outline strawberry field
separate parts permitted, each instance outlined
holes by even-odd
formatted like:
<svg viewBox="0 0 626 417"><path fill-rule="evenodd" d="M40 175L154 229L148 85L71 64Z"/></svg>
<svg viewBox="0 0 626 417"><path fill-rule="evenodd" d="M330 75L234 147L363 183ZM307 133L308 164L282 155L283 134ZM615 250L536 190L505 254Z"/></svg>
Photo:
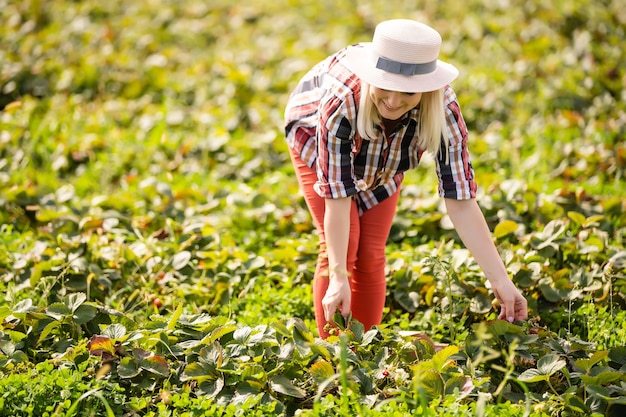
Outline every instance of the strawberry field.
<svg viewBox="0 0 626 417"><path fill-rule="evenodd" d="M516 0L392 2L384 1L138 0L0 0L0 269L0 416L536 416L622 416L626 411L626 141L626 48L626 11L618 1ZM347 44L369 40L378 21L401 17L424 21L443 34L442 58L462 71L453 84L470 132L470 150L479 188L479 202L510 276L529 301L529 320L512 323L497 320L497 307L483 274L454 231L438 196L434 163L427 160L405 180L387 250L387 301L382 326L367 331L356 321L336 317L340 331L324 341L317 336L313 315L311 287L318 240L294 176L283 135L282 114L290 90L312 65Z"/></svg>

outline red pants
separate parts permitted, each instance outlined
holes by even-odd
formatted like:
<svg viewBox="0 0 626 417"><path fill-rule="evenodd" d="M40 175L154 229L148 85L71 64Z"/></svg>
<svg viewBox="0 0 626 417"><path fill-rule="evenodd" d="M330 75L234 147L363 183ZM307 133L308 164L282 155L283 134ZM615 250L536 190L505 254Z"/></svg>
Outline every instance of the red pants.
<svg viewBox="0 0 626 417"><path fill-rule="evenodd" d="M350 281L352 296L351 307L352 317L365 325L366 330L375 325L380 324L385 303L386 289L385 267L386 263L385 251L386 243L395 213L399 194L399 190L389 198L359 216L356 203L352 202L350 221L350 235L347 259L347 270L351 272ZM314 309L319 335L325 338L329 335L324 329L326 323L321 302L328 286L328 260L325 243L324 222L325 200L314 191L313 186L317 180L316 170L308 167L292 149L291 156L299 184L319 235L320 251L317 262L313 285Z"/></svg>

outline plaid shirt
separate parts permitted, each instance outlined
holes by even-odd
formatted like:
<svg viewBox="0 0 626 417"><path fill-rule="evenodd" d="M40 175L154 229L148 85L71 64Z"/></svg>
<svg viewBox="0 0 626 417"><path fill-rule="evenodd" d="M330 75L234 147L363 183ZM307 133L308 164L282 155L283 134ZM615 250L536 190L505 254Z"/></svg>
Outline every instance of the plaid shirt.
<svg viewBox="0 0 626 417"><path fill-rule="evenodd" d="M285 132L288 145L298 152L305 163L310 167L316 166L318 180L313 189L323 198L354 197L361 213L379 203L397 191L404 177L404 172L418 165L423 152L417 145L419 106L406 113L394 131L385 138L379 126L381 137L377 140L362 140L356 129L360 90L360 79L347 68L345 48L315 66L305 75L291 95L285 113ZM467 147L467 129L454 92L448 85L445 89L444 101L449 141L449 158L447 162L443 145L435 159L438 178L438 192L441 197L461 200L475 198L477 189Z"/></svg>

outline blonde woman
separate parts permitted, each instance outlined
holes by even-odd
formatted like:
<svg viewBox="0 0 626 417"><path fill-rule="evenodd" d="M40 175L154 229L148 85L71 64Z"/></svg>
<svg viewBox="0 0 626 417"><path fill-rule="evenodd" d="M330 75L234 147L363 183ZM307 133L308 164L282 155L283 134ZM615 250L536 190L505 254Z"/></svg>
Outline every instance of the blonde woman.
<svg viewBox="0 0 626 417"><path fill-rule="evenodd" d="M313 67L301 80L291 95L285 113L285 132L297 178L320 238L320 249L313 285L315 316L320 337L328 337L326 326L338 309L345 317L350 313L368 328L381 323L386 294L385 247L395 212L404 172L417 166L423 153L428 152L434 156L439 183L438 192L444 199L448 213L459 235L480 266L501 306L499 317L513 321L527 318L527 302L511 281L493 242L488 227L476 201L476 185L467 147L467 129L454 92L449 84L459 74L455 67L438 59L441 38L438 32L426 25L410 20L399 19L382 22L377 26L371 43L362 43L344 48Z"/></svg>

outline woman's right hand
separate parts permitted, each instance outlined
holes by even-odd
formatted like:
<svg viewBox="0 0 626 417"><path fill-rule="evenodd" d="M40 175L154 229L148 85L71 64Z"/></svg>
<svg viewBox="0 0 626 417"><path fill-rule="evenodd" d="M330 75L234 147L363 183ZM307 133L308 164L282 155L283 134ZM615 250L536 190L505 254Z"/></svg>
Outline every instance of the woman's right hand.
<svg viewBox="0 0 626 417"><path fill-rule="evenodd" d="M345 317L349 316L351 303L351 292L349 280L345 273L330 273L329 284L325 294L322 300L322 304L326 321L331 322L337 309L340 309L341 314Z"/></svg>

